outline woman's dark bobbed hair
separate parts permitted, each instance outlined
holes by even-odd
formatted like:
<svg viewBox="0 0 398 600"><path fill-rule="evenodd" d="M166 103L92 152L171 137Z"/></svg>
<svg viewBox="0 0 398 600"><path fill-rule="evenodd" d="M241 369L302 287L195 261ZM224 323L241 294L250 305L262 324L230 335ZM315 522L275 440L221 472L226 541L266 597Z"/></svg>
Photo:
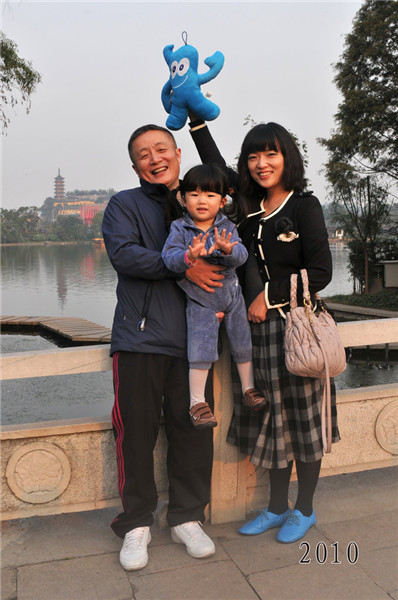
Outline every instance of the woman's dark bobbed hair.
<svg viewBox="0 0 398 600"><path fill-rule="evenodd" d="M306 184L306 180L304 176L304 163L298 147L293 137L285 128L278 124L272 122L265 124L259 124L253 127L244 138L238 163L239 192L248 200L250 205L254 206L258 206L258 201L266 195L266 190L256 183L251 176L248 167L248 158L251 153L261 152L267 149L282 152L284 159L284 168L282 180L286 190L304 191Z"/></svg>

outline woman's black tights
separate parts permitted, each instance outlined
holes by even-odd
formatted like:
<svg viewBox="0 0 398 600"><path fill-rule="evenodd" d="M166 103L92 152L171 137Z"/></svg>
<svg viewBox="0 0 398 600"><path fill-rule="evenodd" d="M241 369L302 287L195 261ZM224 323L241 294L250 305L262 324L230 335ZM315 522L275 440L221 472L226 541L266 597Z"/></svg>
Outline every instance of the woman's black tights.
<svg viewBox="0 0 398 600"><path fill-rule="evenodd" d="M296 461L296 466L298 482L298 493L295 508L301 512L304 516L310 516L313 510L313 498L318 481L321 464L321 460L308 463ZM281 514L288 509L288 493L293 461L287 467L282 469L269 469L270 485L270 500L268 510L275 514Z"/></svg>

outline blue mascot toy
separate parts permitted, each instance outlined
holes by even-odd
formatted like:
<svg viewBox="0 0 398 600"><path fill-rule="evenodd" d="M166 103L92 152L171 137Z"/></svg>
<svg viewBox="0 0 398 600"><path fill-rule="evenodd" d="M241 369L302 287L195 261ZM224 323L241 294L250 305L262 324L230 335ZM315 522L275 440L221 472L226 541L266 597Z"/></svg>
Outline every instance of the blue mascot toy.
<svg viewBox="0 0 398 600"><path fill-rule="evenodd" d="M162 91L161 97L164 108L169 114L165 125L171 130L179 130L185 125L189 110L199 118L208 121L213 120L219 116L220 109L217 105L206 98L200 90L200 86L215 78L222 69L224 62L224 55L218 51L203 61L210 68L205 74L198 74L198 52L195 47L187 44L183 36L185 45L173 52L174 45L169 45L164 48L163 54L170 70L170 76Z"/></svg>

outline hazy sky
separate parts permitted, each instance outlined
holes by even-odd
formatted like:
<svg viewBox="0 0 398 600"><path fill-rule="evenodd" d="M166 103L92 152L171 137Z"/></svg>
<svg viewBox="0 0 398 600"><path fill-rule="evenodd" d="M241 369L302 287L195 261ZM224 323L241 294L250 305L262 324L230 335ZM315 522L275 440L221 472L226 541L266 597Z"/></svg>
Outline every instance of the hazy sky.
<svg viewBox="0 0 398 600"><path fill-rule="evenodd" d="M163 46L173 43L177 49L182 45L181 32L188 31L188 42L199 49L199 73L207 71L203 60L219 49L225 56L225 64L220 74L203 88L221 108L221 115L209 126L228 163L233 163L247 129L243 125L244 117L250 114L255 121L275 121L285 126L307 142L309 159L308 175L314 191L323 203L326 198L326 182L319 172L327 155L315 140L319 137L327 137L334 125L333 118L340 99L334 84L332 64L337 61L343 50L345 35L351 31L353 19L362 2L200 2L32 2L24 0L3 4L2 31L18 44L20 56L31 61L42 76L42 81L32 99L32 109L28 116L20 106L12 113L7 135L2 138L3 160L3 207L8 208L33 205L41 206L47 196L53 196L53 182L59 167L65 179L65 190L111 188L118 190L137 186L138 180L130 165L126 148L128 138L136 127L151 122L164 125L167 117L160 100L161 90L168 77L168 68L163 58ZM182 148L182 173L200 161L186 128L176 133L177 144Z"/></svg>

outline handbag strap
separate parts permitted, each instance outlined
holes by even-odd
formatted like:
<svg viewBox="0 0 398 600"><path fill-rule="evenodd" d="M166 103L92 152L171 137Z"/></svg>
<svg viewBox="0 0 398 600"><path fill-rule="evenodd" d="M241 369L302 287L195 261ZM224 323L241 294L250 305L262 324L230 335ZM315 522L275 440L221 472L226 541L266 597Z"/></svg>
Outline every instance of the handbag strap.
<svg viewBox="0 0 398 600"><path fill-rule="evenodd" d="M298 278L297 274L293 273L291 276L290 281L290 305L291 309L293 309L297 308L297 284Z"/></svg>
<svg viewBox="0 0 398 600"><path fill-rule="evenodd" d="M332 420L331 397L331 387L329 369L327 358L321 344L321 348L325 362L325 378L323 381L323 388L321 414L321 430L323 446L325 453L330 453L332 444Z"/></svg>
<svg viewBox="0 0 398 600"><path fill-rule="evenodd" d="M314 320L310 319L310 325L316 340L319 346L323 356L325 368L325 372L324 377L321 378L321 383L323 386L321 410L321 433L323 445L325 453L330 453L332 444L332 419L331 396L331 387L329 366L328 359L320 338L316 330L317 325L315 325Z"/></svg>
<svg viewBox="0 0 398 600"><path fill-rule="evenodd" d="M292 309L297 308L297 292L298 276L296 273L292 273L290 280L290 305ZM311 303L311 297L309 291L309 285L308 274L306 269L301 269L300 273L303 285L303 298L307 303Z"/></svg>
<svg viewBox="0 0 398 600"><path fill-rule="evenodd" d="M309 303L311 299L309 289L309 283L308 274L306 269L301 269L300 272L303 285L303 299Z"/></svg>

